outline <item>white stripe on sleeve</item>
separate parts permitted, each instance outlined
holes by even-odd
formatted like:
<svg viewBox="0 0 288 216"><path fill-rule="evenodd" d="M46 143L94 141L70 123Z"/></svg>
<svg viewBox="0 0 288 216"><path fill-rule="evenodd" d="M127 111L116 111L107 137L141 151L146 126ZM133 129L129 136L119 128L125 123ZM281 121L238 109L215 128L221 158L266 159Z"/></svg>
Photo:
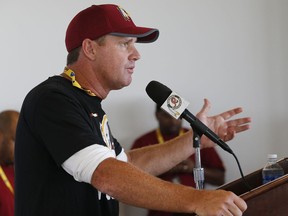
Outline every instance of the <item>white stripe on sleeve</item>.
<svg viewBox="0 0 288 216"><path fill-rule="evenodd" d="M101 162L108 158L116 158L115 152L104 146L98 144L94 144L92 145L87 147L77 152L66 160L62 165L63 169L71 175L73 176L76 181L82 182L91 183L92 174ZM127 160L127 156L123 150L122 148L122 152L118 155L117 159L125 161L125 155L126 157L126 162Z"/></svg>

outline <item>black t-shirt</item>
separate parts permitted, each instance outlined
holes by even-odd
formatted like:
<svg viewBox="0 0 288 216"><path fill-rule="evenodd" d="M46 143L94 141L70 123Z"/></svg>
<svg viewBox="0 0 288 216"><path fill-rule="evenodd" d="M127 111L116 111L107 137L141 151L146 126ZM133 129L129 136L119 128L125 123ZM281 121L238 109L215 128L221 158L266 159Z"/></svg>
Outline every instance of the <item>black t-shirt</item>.
<svg viewBox="0 0 288 216"><path fill-rule="evenodd" d="M106 115L101 106L101 98L90 96L82 90L72 86L71 81L59 76L55 76L48 79L29 92L24 101L21 110L17 128L15 148L15 216L118 216L118 202L114 199L97 191L93 186L87 183L77 181L61 167L62 163L71 156L78 151L93 144L99 144L115 150L115 155L121 154L122 148L112 135L108 124Z"/></svg>

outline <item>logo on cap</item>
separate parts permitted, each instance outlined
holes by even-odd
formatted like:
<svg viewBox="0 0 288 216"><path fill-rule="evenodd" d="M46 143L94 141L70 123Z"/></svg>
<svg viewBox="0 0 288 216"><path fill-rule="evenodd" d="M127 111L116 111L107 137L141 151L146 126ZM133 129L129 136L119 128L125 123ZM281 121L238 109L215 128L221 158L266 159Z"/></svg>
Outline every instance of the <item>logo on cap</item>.
<svg viewBox="0 0 288 216"><path fill-rule="evenodd" d="M130 19L131 19L129 15L122 7L118 6L118 9L122 16L126 21L130 21Z"/></svg>

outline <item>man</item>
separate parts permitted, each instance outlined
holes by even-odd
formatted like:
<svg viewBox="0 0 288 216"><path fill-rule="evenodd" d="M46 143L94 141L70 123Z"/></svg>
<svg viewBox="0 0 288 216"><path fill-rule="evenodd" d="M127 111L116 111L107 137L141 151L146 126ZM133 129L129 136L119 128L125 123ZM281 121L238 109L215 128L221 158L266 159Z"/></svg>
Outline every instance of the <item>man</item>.
<svg viewBox="0 0 288 216"><path fill-rule="evenodd" d="M158 128L154 130L148 132L141 136L136 139L132 145L131 149L141 148L146 146L153 145L160 143L162 144L166 141L170 140L188 131L188 129L182 127L182 119L176 119L169 114L162 110L158 104L155 110L155 116L158 123ZM213 147L201 149L201 164L205 171L205 183L207 183L218 186L224 184L225 174L225 169L222 161L215 149ZM193 171L195 159L194 154L189 157L178 164L167 172L159 176L162 179L171 182L179 183L185 185L195 187L195 184L193 175ZM174 213L156 211L154 210L148 210L148 216L172 216ZM205 104L206 104L203 108L208 108L209 101L205 98ZM205 112L209 112L206 109Z"/></svg>
<svg viewBox="0 0 288 216"><path fill-rule="evenodd" d="M14 146L16 130L17 123L19 115L19 111L10 110L6 110L0 113L0 215L10 216L14 216Z"/></svg>
<svg viewBox="0 0 288 216"><path fill-rule="evenodd" d="M21 110L17 132L15 151L15 167L16 175L15 196L16 216L53 216L57 215L82 216L118 216L118 201L129 204L146 208L179 212L195 212L200 215L241 215L246 208L246 203L234 194L226 191L197 191L191 188L165 182L153 176L164 172L192 154L194 150L191 146L193 132L190 131L169 144L131 151L126 153L117 140L113 137L109 127L107 116L101 106L101 101L105 99L111 90L121 89L131 83L136 61L140 59L140 55L135 46L136 41L149 43L155 41L158 37L159 33L157 29L137 27L124 9L115 5L94 5L77 14L70 23L66 32L67 64L61 76L53 76L36 87L26 96ZM231 139L236 132L247 130L249 118L235 120L226 130L227 122L222 122L215 128L214 122L207 122L213 130L223 130L225 137ZM229 117L237 113L236 109L226 113ZM216 119L203 116L206 121L214 121ZM212 146L209 141L203 147ZM158 157L159 152L163 152L163 157Z"/></svg>

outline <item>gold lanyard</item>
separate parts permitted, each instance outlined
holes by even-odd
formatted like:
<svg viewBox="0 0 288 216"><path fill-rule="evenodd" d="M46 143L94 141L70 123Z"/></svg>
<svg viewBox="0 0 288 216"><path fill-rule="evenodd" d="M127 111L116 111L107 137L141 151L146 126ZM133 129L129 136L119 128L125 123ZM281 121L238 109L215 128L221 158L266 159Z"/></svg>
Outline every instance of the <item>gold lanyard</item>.
<svg viewBox="0 0 288 216"><path fill-rule="evenodd" d="M164 143L164 139L161 133L160 128L157 128L156 133L157 139L159 144L160 143ZM184 134L184 130L181 128L179 132L179 136L183 134Z"/></svg>
<svg viewBox="0 0 288 216"><path fill-rule="evenodd" d="M14 193L14 191L11 184L8 179L5 173L4 172L4 171L0 165L0 175L8 189L10 190L13 195Z"/></svg>
<svg viewBox="0 0 288 216"><path fill-rule="evenodd" d="M90 90L86 89L82 88L82 87L76 80L75 72L70 69L67 67L65 67L64 72L70 79L71 77L72 85L80 89L85 91L85 92L91 96L97 96Z"/></svg>

